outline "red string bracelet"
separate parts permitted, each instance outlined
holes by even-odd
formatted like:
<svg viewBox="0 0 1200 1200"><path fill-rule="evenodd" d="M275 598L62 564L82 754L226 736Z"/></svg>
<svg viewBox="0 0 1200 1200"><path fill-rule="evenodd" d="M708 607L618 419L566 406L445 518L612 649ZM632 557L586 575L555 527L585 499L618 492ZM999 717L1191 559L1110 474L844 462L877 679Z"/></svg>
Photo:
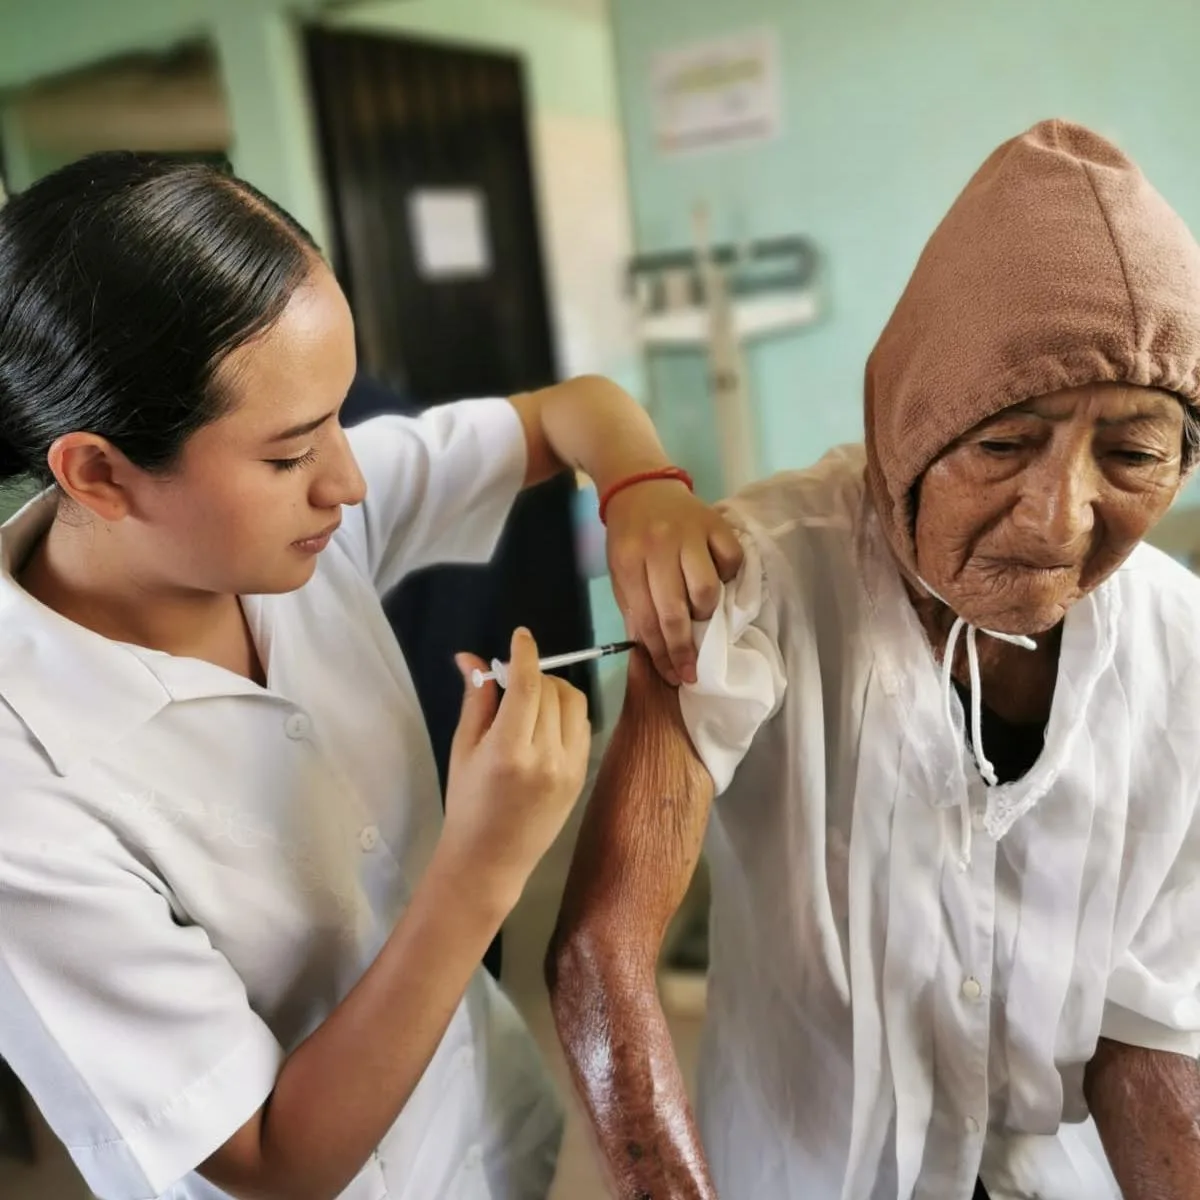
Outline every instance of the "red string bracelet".
<svg viewBox="0 0 1200 1200"><path fill-rule="evenodd" d="M599 520L606 525L607 512L609 505L615 496L628 488L645 482L660 481L677 481L686 485L689 490L694 492L694 482L692 476L684 469L673 465L634 474L619 480L608 487L602 495L599 502Z"/></svg>

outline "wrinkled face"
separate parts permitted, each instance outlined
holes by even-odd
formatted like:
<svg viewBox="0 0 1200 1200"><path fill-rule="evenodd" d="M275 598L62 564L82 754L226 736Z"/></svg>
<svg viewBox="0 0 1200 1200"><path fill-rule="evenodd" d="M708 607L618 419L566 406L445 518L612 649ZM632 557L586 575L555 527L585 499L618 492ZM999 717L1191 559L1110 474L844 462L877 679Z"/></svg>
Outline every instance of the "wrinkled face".
<svg viewBox="0 0 1200 1200"><path fill-rule="evenodd" d="M1011 408L977 426L947 449L929 468L918 485L915 537L919 573L959 616L982 628L1033 635L1055 627L1074 603L1111 574L1170 506L1182 483L1183 408L1175 396L1149 388L1104 384L1064 390Z"/></svg>
<svg viewBox="0 0 1200 1200"><path fill-rule="evenodd" d="M260 336L231 353L219 366L216 379L231 401L228 412L189 437L177 466L165 475L139 474L132 487L145 557L160 584L173 588L225 594L264 594L293 590L311 578L318 555L341 520L341 506L361 503L366 489L337 417L356 370L354 329L348 305L331 272L319 264L304 285L296 291L278 320Z"/></svg>

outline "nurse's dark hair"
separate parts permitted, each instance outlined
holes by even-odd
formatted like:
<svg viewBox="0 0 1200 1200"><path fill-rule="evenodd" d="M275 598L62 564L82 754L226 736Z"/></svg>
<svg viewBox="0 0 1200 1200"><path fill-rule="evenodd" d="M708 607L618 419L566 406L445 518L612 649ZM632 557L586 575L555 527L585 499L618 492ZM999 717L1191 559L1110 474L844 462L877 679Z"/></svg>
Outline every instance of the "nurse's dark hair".
<svg viewBox="0 0 1200 1200"><path fill-rule="evenodd" d="M222 414L230 403L215 379L223 357L272 325L320 257L311 237L294 219L250 185L210 165L145 154L108 152L86 157L41 179L0 206L0 481L26 475L51 483L46 454L63 434L82 430L105 438L140 468L169 471L190 435Z"/></svg>

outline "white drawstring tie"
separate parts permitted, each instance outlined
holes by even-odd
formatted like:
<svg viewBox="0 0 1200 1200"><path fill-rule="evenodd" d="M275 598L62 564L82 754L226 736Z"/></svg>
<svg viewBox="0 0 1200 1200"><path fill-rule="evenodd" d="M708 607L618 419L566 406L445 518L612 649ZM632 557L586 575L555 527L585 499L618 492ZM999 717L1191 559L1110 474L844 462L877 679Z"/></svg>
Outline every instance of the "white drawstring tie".
<svg viewBox="0 0 1200 1200"><path fill-rule="evenodd" d="M984 752L982 733L982 702L977 640L978 633L1029 650L1036 650L1036 642L1027 636L1010 634L978 628L956 614L947 640L942 667L942 688L945 713L948 724L957 733L952 710L952 672L954 655L960 634L965 627L971 698L970 745L976 764L985 783L990 787L999 783L994 767ZM959 869L965 871L970 867L972 850L972 822L968 790L964 790L960 798L960 846ZM947 602L922 579L918 580L931 597L950 608Z"/></svg>

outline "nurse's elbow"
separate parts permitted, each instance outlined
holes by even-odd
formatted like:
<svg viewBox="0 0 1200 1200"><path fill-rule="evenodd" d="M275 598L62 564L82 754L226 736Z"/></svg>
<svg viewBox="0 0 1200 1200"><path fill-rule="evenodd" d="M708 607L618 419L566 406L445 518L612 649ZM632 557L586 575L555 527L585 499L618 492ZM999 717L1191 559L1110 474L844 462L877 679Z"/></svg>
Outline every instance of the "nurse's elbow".
<svg viewBox="0 0 1200 1200"><path fill-rule="evenodd" d="M346 1183L296 1160L296 1155L289 1145L280 1146L278 1136L272 1133L267 1118L271 1105L270 1100L217 1151L198 1168L198 1174L234 1200L337 1200Z"/></svg>
<svg viewBox="0 0 1200 1200"><path fill-rule="evenodd" d="M202 1172L209 1182L217 1183L224 1193L236 1200L338 1200L345 1187L332 1185L316 1177L320 1173L288 1171L283 1178L276 1171L264 1170L258 1173L244 1176L236 1180L218 1180Z"/></svg>

